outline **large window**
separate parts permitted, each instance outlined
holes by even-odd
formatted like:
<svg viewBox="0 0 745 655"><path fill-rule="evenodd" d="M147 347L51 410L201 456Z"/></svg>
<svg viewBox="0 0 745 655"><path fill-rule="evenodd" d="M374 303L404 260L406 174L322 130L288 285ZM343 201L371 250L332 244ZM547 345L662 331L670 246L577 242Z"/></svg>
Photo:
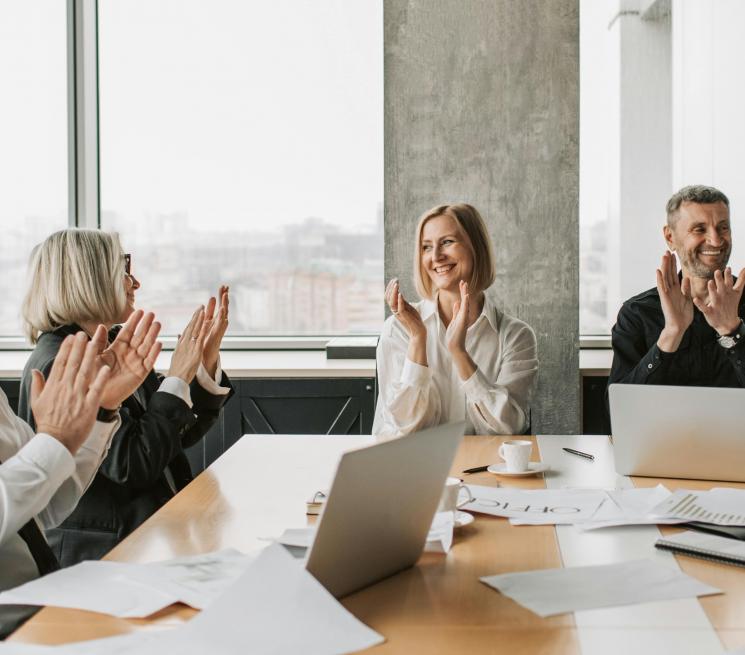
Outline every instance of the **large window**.
<svg viewBox="0 0 745 655"><path fill-rule="evenodd" d="M743 266L743 244L737 237L741 225L740 210L745 204L741 159L745 144L745 126L740 109L745 101L745 91L739 82L745 49L740 33L745 21L745 2L718 0L711 2L674 2L655 0L639 3L639 10L621 9L614 0L580 0L580 233L580 329L583 334L608 334L623 301L655 285L655 270L665 249L662 233L667 199L679 188L692 184L715 185L729 196L735 242L730 262L735 272Z"/></svg>
<svg viewBox="0 0 745 655"><path fill-rule="evenodd" d="M0 87L2 94L0 105L0 191L0 260L2 267L0 278L0 335L20 335L20 309L28 258L33 246L53 231L67 226L68 196L66 21L66 4L57 0L0 0Z"/></svg>
<svg viewBox="0 0 745 655"><path fill-rule="evenodd" d="M231 333L236 334L328 334L377 332L383 319L383 53L382 0L278 0L258 3L241 0L99 0L100 190L101 228L119 230L126 250L132 253L134 272L142 284L137 304L155 310L170 335L179 332L191 312L224 282L231 286Z"/></svg>

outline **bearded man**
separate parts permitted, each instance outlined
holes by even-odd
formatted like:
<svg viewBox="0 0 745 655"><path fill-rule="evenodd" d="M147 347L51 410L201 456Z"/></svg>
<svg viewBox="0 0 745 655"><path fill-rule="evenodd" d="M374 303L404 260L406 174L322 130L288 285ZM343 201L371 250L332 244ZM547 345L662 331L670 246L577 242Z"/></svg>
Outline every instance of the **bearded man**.
<svg viewBox="0 0 745 655"><path fill-rule="evenodd" d="M720 191L711 187L698 185L685 187L673 195L667 203L667 223L662 230L668 248L657 271L657 286L632 298L623 304L612 332L613 362L608 384L619 383L719 387L745 387L745 304L741 298L745 283L745 268L736 279L727 265L732 245L728 198ZM682 270L677 272L676 254Z"/></svg>

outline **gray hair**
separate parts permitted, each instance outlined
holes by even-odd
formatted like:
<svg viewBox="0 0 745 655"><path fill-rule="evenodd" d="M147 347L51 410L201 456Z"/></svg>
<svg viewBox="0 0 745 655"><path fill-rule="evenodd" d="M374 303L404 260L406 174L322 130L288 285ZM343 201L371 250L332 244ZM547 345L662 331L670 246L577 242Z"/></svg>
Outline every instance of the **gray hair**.
<svg viewBox="0 0 745 655"><path fill-rule="evenodd" d="M118 235L98 230L71 228L54 233L32 251L29 263L27 288L22 307L24 332L32 343L36 343L40 334L65 325L93 322L113 324L119 320L126 306L126 293L124 283L124 258Z"/></svg>
<svg viewBox="0 0 745 655"><path fill-rule="evenodd" d="M668 201L666 207L668 225L673 228L678 219L678 211L683 202L691 202L699 204L714 204L722 201L729 208L729 201L726 195L716 188L703 185L692 185L684 187L674 194Z"/></svg>

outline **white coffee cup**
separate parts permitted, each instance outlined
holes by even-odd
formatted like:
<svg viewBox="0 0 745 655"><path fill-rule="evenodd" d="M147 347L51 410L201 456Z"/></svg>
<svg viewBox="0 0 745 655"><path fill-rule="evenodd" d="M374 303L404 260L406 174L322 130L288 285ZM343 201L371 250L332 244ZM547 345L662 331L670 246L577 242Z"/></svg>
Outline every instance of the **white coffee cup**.
<svg viewBox="0 0 745 655"><path fill-rule="evenodd" d="M507 472L516 473L527 471L532 449L532 442L527 440L512 440L503 442L498 451L499 456L505 461Z"/></svg>
<svg viewBox="0 0 745 655"><path fill-rule="evenodd" d="M443 490L437 512L453 511L453 512L474 500L469 488L464 484L462 480L456 477L448 477ZM467 492L467 498L460 499L461 488Z"/></svg>

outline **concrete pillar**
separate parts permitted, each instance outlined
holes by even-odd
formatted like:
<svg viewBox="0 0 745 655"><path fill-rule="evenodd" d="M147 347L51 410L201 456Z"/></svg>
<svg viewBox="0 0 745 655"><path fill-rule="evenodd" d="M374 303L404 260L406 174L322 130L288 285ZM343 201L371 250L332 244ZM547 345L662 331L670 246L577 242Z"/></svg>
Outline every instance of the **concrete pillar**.
<svg viewBox="0 0 745 655"><path fill-rule="evenodd" d="M497 249L497 277L495 288L505 311L528 322L537 331L541 375L532 415L532 431L544 433L576 433L579 429L578 302L578 0L385 0L385 277L399 276L408 295L412 297L411 270L414 225L419 215L434 204L464 200L476 206L486 218Z"/></svg>

